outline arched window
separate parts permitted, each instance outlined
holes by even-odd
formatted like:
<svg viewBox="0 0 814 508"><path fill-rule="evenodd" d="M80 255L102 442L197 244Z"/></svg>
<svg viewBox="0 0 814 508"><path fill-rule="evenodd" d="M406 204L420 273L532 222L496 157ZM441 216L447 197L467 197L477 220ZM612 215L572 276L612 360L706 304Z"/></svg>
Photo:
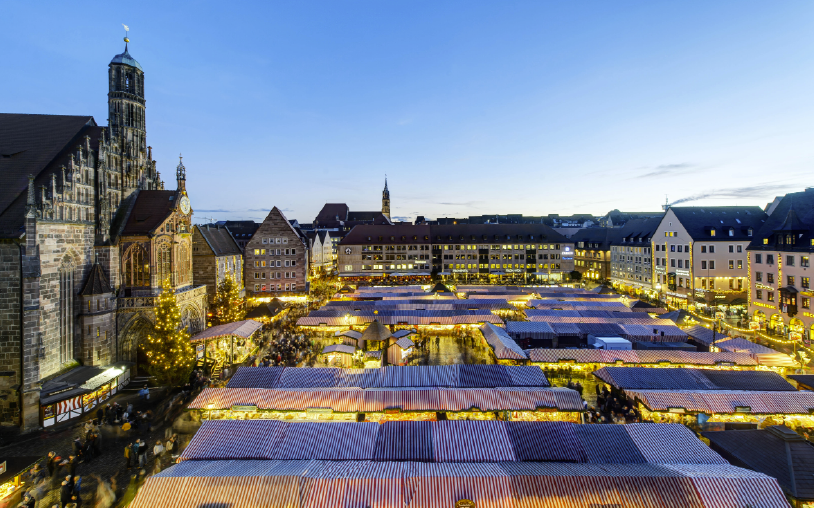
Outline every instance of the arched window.
<svg viewBox="0 0 814 508"><path fill-rule="evenodd" d="M64 363L73 358L73 338L74 316L74 266L72 261L69 257L65 257L59 269L59 297L58 308L59 316L60 350L60 363Z"/></svg>
<svg viewBox="0 0 814 508"><path fill-rule="evenodd" d="M172 273L172 247L168 242L158 246L156 266L159 284L163 284L166 279L171 277Z"/></svg>
<svg viewBox="0 0 814 508"><path fill-rule="evenodd" d="M134 244L126 253L123 266L124 282L125 286L138 287L150 286L150 264L145 250L140 245Z"/></svg>

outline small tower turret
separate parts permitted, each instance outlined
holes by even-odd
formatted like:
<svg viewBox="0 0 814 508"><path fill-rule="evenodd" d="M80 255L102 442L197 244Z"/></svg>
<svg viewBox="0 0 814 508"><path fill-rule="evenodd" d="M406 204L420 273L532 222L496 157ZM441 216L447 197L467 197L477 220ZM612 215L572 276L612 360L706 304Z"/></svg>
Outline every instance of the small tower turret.
<svg viewBox="0 0 814 508"><path fill-rule="evenodd" d="M382 195L382 214L386 216L389 221L391 217L390 214L390 196L387 183L387 177L385 177L385 184L384 189Z"/></svg>

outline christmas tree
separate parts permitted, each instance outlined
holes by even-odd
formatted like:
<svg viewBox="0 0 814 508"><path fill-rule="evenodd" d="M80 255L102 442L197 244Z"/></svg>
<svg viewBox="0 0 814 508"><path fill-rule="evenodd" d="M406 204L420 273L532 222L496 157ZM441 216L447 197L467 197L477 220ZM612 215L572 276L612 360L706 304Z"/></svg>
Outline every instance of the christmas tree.
<svg viewBox="0 0 814 508"><path fill-rule="evenodd" d="M140 346L149 360L148 371L159 384L171 386L179 385L187 380L196 360L195 351L190 341L188 330L182 326L180 311L178 307L175 294L168 279L164 283L155 310L156 319L152 331L148 336L147 341Z"/></svg>
<svg viewBox="0 0 814 508"><path fill-rule="evenodd" d="M241 286L237 282L235 278L231 273L227 271L223 280L219 283L216 291L216 295L212 303L212 312L210 318L210 325L216 325L230 323L243 320L246 313L244 299L240 297Z"/></svg>

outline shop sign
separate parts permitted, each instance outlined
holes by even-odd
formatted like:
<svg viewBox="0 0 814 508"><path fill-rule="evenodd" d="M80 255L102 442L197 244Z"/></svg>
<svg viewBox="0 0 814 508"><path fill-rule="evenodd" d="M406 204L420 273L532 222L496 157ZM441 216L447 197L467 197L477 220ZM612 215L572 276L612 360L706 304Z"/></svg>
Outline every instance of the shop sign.
<svg viewBox="0 0 814 508"><path fill-rule="evenodd" d="M334 411L330 408L307 408L306 411L307 414L332 414L333 412Z"/></svg>
<svg viewBox="0 0 814 508"><path fill-rule="evenodd" d="M798 332L791 332L790 335L789 334L791 340L797 341L801 341L802 339L802 333Z"/></svg>
<svg viewBox="0 0 814 508"><path fill-rule="evenodd" d="M505 272L508 273L522 273L525 271L522 269L506 269Z"/></svg>
<svg viewBox="0 0 814 508"><path fill-rule="evenodd" d="M751 407L749 406L736 406L735 408L735 412L742 413L751 413Z"/></svg>
<svg viewBox="0 0 814 508"><path fill-rule="evenodd" d="M726 297L726 295L715 295L714 298L717 299L725 299Z"/></svg>
<svg viewBox="0 0 814 508"><path fill-rule="evenodd" d="M679 269L677 271L676 269L676 274L680 276L689 276L689 270L685 270Z"/></svg>
<svg viewBox="0 0 814 508"><path fill-rule="evenodd" d="M196 345L196 359L200 359L204 358L205 346L204 344L198 344L200 345Z"/></svg>
<svg viewBox="0 0 814 508"><path fill-rule="evenodd" d="M758 330L760 327L760 323L756 321L750 321L749 326L750 330Z"/></svg>
<svg viewBox="0 0 814 508"><path fill-rule="evenodd" d="M385 415L386 414L398 414L402 411L401 410L400 408L388 408L384 410Z"/></svg>
<svg viewBox="0 0 814 508"><path fill-rule="evenodd" d="M455 273L469 273L469 270L467 269L453 269L452 272Z"/></svg>
<svg viewBox="0 0 814 508"><path fill-rule="evenodd" d="M475 508L476 506L474 502L470 500L466 499L461 499L463 500L458 500L455 505L455 508Z"/></svg>
<svg viewBox="0 0 814 508"><path fill-rule="evenodd" d="M232 411L255 411L257 410L257 406L255 405L232 405L231 408Z"/></svg>
<svg viewBox="0 0 814 508"><path fill-rule="evenodd" d="M673 297L685 299L687 298L687 295L670 291L667 291L666 294Z"/></svg>
<svg viewBox="0 0 814 508"><path fill-rule="evenodd" d="M685 409L683 408L670 407L668 410L669 413L683 414L685 413Z"/></svg>
<svg viewBox="0 0 814 508"><path fill-rule="evenodd" d="M720 366L731 367L735 365L734 362L719 362L715 364L718 366Z"/></svg>
<svg viewBox="0 0 814 508"><path fill-rule="evenodd" d="M755 286L758 289L774 290L774 288L758 283L756 283Z"/></svg>
<svg viewBox="0 0 814 508"><path fill-rule="evenodd" d="M671 362L667 361L660 361L659 364L659 366L663 367L667 367L671 365Z"/></svg>
<svg viewBox="0 0 814 508"><path fill-rule="evenodd" d="M6 473L7 469L7 461L3 461L0 465L0 474L2 474Z"/></svg>

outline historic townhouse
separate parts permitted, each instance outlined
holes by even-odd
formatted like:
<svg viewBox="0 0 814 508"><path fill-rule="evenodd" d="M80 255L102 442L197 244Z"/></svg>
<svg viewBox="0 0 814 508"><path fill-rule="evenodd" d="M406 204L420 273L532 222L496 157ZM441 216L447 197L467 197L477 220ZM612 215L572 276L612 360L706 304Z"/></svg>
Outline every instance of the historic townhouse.
<svg viewBox="0 0 814 508"><path fill-rule="evenodd" d="M620 235L620 229L604 227L582 228L569 238L575 244L574 269L582 274L583 278L593 280L608 280L611 275L611 246Z"/></svg>
<svg viewBox="0 0 814 508"><path fill-rule="evenodd" d="M669 303L678 307L690 305L705 306L729 305L742 306L747 305L747 248L757 230L762 227L767 217L766 213L758 207L725 206L721 207L670 207L666 212L652 238L653 272L653 288Z"/></svg>
<svg viewBox="0 0 814 508"><path fill-rule="evenodd" d="M610 279L614 286L630 290L652 293L653 257L651 243L653 236L661 221L661 217L629 220L621 230L616 239L611 245L611 274Z"/></svg>
<svg viewBox="0 0 814 508"><path fill-rule="evenodd" d="M115 362L138 362L137 347L154 320L153 303L164 279L168 279L176 290L189 328L201 329L206 309L206 289L192 285L190 203L185 188L185 169L179 164L176 191L165 190L146 142L145 78L142 66L125 50L111 60L108 70L108 126L101 126L90 116L0 114L0 172L4 181L0 193L0 313L0 423L30 430L81 414L108 394L85 393L79 388L50 390L42 380L55 378L81 361L84 366L105 368ZM63 382L69 387L77 380Z"/></svg>
<svg viewBox="0 0 814 508"><path fill-rule="evenodd" d="M244 251L244 278L247 297L261 298L304 293L308 290L307 282L309 273L307 238L303 235L289 222L278 208L274 207L247 244Z"/></svg>
<svg viewBox="0 0 814 508"><path fill-rule="evenodd" d="M810 341L814 327L814 315L811 302L814 295L811 284L812 274L810 263L814 249L814 189L808 188L803 192L791 193L776 201L767 208L769 215L764 225L757 230L748 248L749 262L749 310L752 328L772 331L797 340L803 339Z"/></svg>
<svg viewBox="0 0 814 508"><path fill-rule="evenodd" d="M238 286L243 287L243 255L241 249L225 226L213 225L195 226L195 233L193 237L193 274L195 282L206 286L209 302L215 297L218 287L227 275L234 277ZM241 288L241 293L245 292Z"/></svg>

